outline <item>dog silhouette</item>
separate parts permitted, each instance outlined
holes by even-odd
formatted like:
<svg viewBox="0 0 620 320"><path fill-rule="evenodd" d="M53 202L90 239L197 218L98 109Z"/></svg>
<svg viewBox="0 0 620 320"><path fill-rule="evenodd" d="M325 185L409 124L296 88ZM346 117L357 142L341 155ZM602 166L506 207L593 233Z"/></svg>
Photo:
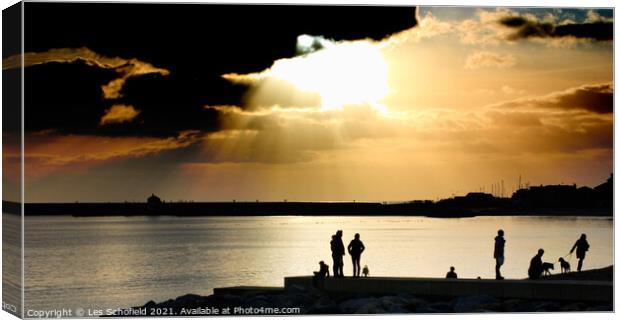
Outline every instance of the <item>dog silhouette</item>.
<svg viewBox="0 0 620 320"><path fill-rule="evenodd" d="M571 270L570 264L561 257L560 257L558 261L560 262L561 269L561 273L569 273Z"/></svg>
<svg viewBox="0 0 620 320"><path fill-rule="evenodd" d="M554 265L552 263L544 262L542 266L543 270L543 274L546 275L551 275L551 272L548 270L554 270Z"/></svg>

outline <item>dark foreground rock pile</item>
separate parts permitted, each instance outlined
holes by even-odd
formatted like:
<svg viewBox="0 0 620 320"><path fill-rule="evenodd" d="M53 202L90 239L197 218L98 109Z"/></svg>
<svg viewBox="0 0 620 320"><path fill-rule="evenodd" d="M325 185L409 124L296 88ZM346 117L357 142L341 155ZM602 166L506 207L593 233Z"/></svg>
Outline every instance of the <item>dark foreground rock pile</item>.
<svg viewBox="0 0 620 320"><path fill-rule="evenodd" d="M331 294L327 294L315 289L307 290L301 287L294 287L288 290L255 292L240 295L226 294L203 296L189 294L160 303L150 302L140 308L147 308L147 316L150 310L166 310L173 315L190 316L221 315L223 310L228 309L229 313L223 315L260 314L284 314L281 310L286 309L286 314L374 314L389 313L393 314L406 313L469 313L492 312L557 312L580 311L613 311L613 306L609 304L559 301L547 301L516 299L499 299L489 296L464 296L455 298L423 297L404 294L384 296ZM287 308L299 308L297 312Z"/></svg>

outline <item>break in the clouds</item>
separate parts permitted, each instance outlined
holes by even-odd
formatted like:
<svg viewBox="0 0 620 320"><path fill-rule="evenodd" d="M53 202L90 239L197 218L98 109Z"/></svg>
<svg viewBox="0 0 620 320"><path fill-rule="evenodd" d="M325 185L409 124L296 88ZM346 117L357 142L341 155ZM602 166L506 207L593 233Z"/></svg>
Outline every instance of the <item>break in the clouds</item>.
<svg viewBox="0 0 620 320"><path fill-rule="evenodd" d="M476 69L484 67L492 67L503 68L515 66L516 60L513 55L507 54L502 54L486 51L477 51L467 56L465 63L465 68L470 69Z"/></svg>
<svg viewBox="0 0 620 320"><path fill-rule="evenodd" d="M315 48L310 52L296 57L276 60L270 68L255 73L245 74L232 73L221 76L234 83L240 83L250 85L254 90L247 100L249 104L261 107L270 107L274 105L285 107L297 106L310 107L320 106L323 110L338 109L347 105L364 104L370 104L380 108L380 100L389 93L387 79L388 73L387 64L381 52L382 43L369 40L345 41L335 41L317 37L299 37L297 47L308 48ZM271 105L262 104L274 98L279 97L284 99L271 101ZM316 47L312 44L319 41L323 43L320 47Z"/></svg>
<svg viewBox="0 0 620 320"><path fill-rule="evenodd" d="M478 9L473 17L453 23L454 30L458 33L460 38L463 43L475 45L482 44L497 44L508 41L514 41L530 39L537 40L579 41L608 41L613 40L613 19L604 17L594 11L589 10L584 18L580 22L568 18L563 20L553 12L542 10L537 10L546 14L539 15L523 10L518 11L506 8L499 8L495 10ZM556 45L557 42L550 42Z"/></svg>

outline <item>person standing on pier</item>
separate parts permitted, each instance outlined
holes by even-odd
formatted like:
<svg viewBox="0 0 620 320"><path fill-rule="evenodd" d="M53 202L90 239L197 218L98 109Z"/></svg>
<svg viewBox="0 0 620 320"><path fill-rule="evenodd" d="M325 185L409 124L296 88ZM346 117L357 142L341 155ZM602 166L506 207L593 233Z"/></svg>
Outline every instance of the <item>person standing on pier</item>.
<svg viewBox="0 0 620 320"><path fill-rule="evenodd" d="M360 238L360 234L356 233L353 240L350 243L347 248L350 255L352 259L353 269L353 277L360 277L360 261L362 252L366 249Z"/></svg>
<svg viewBox="0 0 620 320"><path fill-rule="evenodd" d="M338 230L336 234L332 236L332 241L330 242L332 254L333 262L334 263L333 268L334 277L344 277L343 270L343 257L345 254L345 250L344 245L342 239L343 234L342 230Z"/></svg>
<svg viewBox="0 0 620 320"><path fill-rule="evenodd" d="M505 245L504 232L501 228L497 233L497 236L495 237L494 252L494 259L496 260L495 271L497 280L502 280L504 279L501 274L500 269L504 262L504 247Z"/></svg>
<svg viewBox="0 0 620 320"><path fill-rule="evenodd" d="M581 237L576 241L574 245L570 251L571 255L576 248L576 256L578 260L578 264L577 271L581 272L583 261L585 258L586 253L589 249L589 244L586 239L586 234L581 234Z"/></svg>

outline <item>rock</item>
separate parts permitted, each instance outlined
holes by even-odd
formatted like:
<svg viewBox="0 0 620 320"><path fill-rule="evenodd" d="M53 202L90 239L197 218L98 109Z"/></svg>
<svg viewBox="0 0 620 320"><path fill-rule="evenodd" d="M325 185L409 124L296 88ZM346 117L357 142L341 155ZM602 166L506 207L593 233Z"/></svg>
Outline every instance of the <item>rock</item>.
<svg viewBox="0 0 620 320"><path fill-rule="evenodd" d="M205 303L206 297L194 294L186 294L175 299L174 303L177 308L194 308Z"/></svg>
<svg viewBox="0 0 620 320"><path fill-rule="evenodd" d="M243 306L248 307L254 307L258 308L263 307L270 307L274 306L270 302L268 297L264 295L258 295L248 299L243 302Z"/></svg>
<svg viewBox="0 0 620 320"><path fill-rule="evenodd" d="M475 296L470 296L460 297L455 300L454 305L454 311L460 313L471 312L477 309L481 309L484 305L488 305L498 303L497 299L493 297L485 295L479 295Z"/></svg>
<svg viewBox="0 0 620 320"><path fill-rule="evenodd" d="M586 307L585 304L581 303L570 303L572 304L565 305L561 307L560 306L560 311L581 311L585 310Z"/></svg>
<svg viewBox="0 0 620 320"><path fill-rule="evenodd" d="M345 301L340 304L340 308L342 312L347 314L354 313L363 307L369 308L370 305L380 306L380 301L375 298L359 298L355 299L351 299Z"/></svg>
<svg viewBox="0 0 620 320"><path fill-rule="evenodd" d="M313 314L337 314L341 312L339 305L334 301L328 297L325 296L318 299L311 307L307 309L306 313Z"/></svg>
<svg viewBox="0 0 620 320"><path fill-rule="evenodd" d="M560 307L561 306L557 303L548 301L545 301L537 303L534 306L534 310L531 311L542 312L559 311Z"/></svg>
<svg viewBox="0 0 620 320"><path fill-rule="evenodd" d="M152 300L149 301L144 305L141 307L151 308L155 307L157 304Z"/></svg>
<svg viewBox="0 0 620 320"><path fill-rule="evenodd" d="M174 300L173 299L169 299L169 300L163 302L156 305L159 308L172 308L176 306L176 304Z"/></svg>
<svg viewBox="0 0 620 320"><path fill-rule="evenodd" d="M602 304L604 305L598 305L586 308L586 311L612 311L613 309L612 305L608 305Z"/></svg>
<svg viewBox="0 0 620 320"><path fill-rule="evenodd" d="M388 313L395 314L401 314L410 313L411 311L407 309L406 309L400 305L395 304L388 308L387 311Z"/></svg>
<svg viewBox="0 0 620 320"><path fill-rule="evenodd" d="M415 297L408 293L400 293L396 295L398 296L397 297L407 300L408 300Z"/></svg>
<svg viewBox="0 0 620 320"><path fill-rule="evenodd" d="M502 307L501 303L497 302L495 303L490 303L481 305L481 309L487 310L487 312L498 312L502 311Z"/></svg>
<svg viewBox="0 0 620 320"><path fill-rule="evenodd" d="M505 312L532 312L536 311L536 305L533 301L517 299L511 299L504 301L502 304L502 310Z"/></svg>
<svg viewBox="0 0 620 320"><path fill-rule="evenodd" d="M425 306L423 306L417 309L416 312L421 313L448 313L453 312L453 308L451 304L446 302L436 302Z"/></svg>
<svg viewBox="0 0 620 320"><path fill-rule="evenodd" d="M236 295L228 294L220 294L216 295L207 296L203 304L207 306L222 307L227 307L240 306L242 303L242 297Z"/></svg>
<svg viewBox="0 0 620 320"><path fill-rule="evenodd" d="M395 304L395 303L389 300L381 300L381 304L380 304L383 309L387 310L394 306L399 306L399 304Z"/></svg>
<svg viewBox="0 0 620 320"><path fill-rule="evenodd" d="M520 299L508 299L504 301L501 304L502 311L508 312L515 311L516 307L522 302Z"/></svg>
<svg viewBox="0 0 620 320"><path fill-rule="evenodd" d="M386 296L380 298L381 306L386 310L387 310L396 305L401 307L408 302L406 299L396 296Z"/></svg>
<svg viewBox="0 0 620 320"><path fill-rule="evenodd" d="M299 307L303 309L307 309L315 303L315 299L311 297L307 294L302 294L298 293L296 294L284 294L274 295L271 299L274 305L277 305L283 307Z"/></svg>
<svg viewBox="0 0 620 320"><path fill-rule="evenodd" d="M407 309L412 311L416 311L420 308L424 308L424 307L428 306L429 302L423 299L412 297L406 301L403 306Z"/></svg>
<svg viewBox="0 0 620 320"><path fill-rule="evenodd" d="M380 302L376 301L377 302L371 302L361 307L357 310L356 309L355 314L379 314L386 313L386 310L381 306Z"/></svg>

